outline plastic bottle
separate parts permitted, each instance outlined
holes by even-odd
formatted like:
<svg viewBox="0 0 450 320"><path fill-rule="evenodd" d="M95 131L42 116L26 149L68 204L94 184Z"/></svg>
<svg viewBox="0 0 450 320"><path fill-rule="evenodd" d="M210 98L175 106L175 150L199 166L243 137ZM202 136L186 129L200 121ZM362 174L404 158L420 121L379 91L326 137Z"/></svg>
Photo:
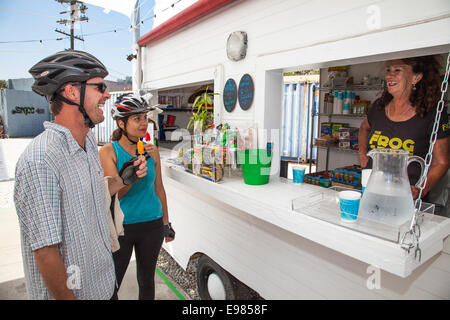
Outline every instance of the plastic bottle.
<svg viewBox="0 0 450 320"><path fill-rule="evenodd" d="M358 113L358 108L359 108L358 104L358 100L354 100L353 104L352 105L352 114L357 115Z"/></svg>
<svg viewBox="0 0 450 320"><path fill-rule="evenodd" d="M350 114L350 110L351 96L351 92L347 91L346 91L342 94L344 94L342 113L343 114Z"/></svg>
<svg viewBox="0 0 450 320"><path fill-rule="evenodd" d="M335 113L338 114L342 114L343 108L343 93L345 92L338 92L337 104L337 108Z"/></svg>
<svg viewBox="0 0 450 320"><path fill-rule="evenodd" d="M328 114L332 114L333 112L333 106L334 96L331 94L329 94L328 99L327 105L328 105L326 113Z"/></svg>
<svg viewBox="0 0 450 320"><path fill-rule="evenodd" d="M328 99L329 93L325 93L324 98L324 102L319 111L321 113L327 113L328 103Z"/></svg>
<svg viewBox="0 0 450 320"><path fill-rule="evenodd" d="M337 114L338 112L338 103L339 97L338 99L339 93L338 91L334 91L333 108L332 112L333 114Z"/></svg>

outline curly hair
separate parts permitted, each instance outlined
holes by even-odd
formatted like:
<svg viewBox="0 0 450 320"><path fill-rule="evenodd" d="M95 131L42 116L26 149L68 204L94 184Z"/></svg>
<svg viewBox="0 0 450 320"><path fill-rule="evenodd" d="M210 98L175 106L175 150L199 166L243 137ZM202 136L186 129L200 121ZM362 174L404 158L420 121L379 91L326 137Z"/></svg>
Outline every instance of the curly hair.
<svg viewBox="0 0 450 320"><path fill-rule="evenodd" d="M412 67L412 71L416 74L422 73L423 77L416 85L416 90L412 90L409 99L412 106L416 108L416 113L422 118L430 111L435 109L440 98L440 91L442 79L441 72L442 69L439 60L440 56L425 56L401 59L402 62ZM393 98L393 97L388 91L386 85L380 97L373 104L380 110L384 109Z"/></svg>

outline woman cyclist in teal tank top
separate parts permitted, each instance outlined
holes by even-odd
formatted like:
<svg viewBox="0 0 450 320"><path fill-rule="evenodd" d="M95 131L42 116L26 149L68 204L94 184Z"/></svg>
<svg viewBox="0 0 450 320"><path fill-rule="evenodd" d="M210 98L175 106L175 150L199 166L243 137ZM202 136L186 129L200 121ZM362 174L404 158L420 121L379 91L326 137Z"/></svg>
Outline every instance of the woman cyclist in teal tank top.
<svg viewBox="0 0 450 320"><path fill-rule="evenodd" d="M155 164L154 157L150 157L147 162L147 175L130 187L125 196L120 199L120 206L124 214L124 219L123 224L129 224L150 221L162 218L163 212L161 202L155 191ZM134 157L129 153L120 145L119 141L113 141L112 144L117 161L116 165L118 171L125 163ZM137 118L139 115L135 115Z"/></svg>
<svg viewBox="0 0 450 320"><path fill-rule="evenodd" d="M151 144L145 144L144 149L147 156L147 175L133 184L122 188L118 193L120 206L124 214L124 236L119 236L120 249L113 253L116 271L116 276L119 288L125 274L134 248L136 257L137 271L137 279L139 287L139 299L154 299L155 294L154 281L156 263L164 238L166 242L173 241L175 234L169 222L166 196L161 176L161 166L159 152L157 148ZM106 176L116 176L123 164L137 156L137 142L145 136L148 124L147 117L147 112L151 110L146 101L137 95L131 93L120 96L113 107L113 119L117 121L118 129L114 131L111 144L104 145L99 152L100 160Z"/></svg>

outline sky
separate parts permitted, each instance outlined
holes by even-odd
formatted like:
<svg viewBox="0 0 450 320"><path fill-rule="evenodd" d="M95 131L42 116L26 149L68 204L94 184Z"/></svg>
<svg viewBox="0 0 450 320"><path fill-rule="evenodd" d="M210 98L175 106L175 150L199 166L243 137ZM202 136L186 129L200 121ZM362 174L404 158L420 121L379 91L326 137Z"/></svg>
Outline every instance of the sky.
<svg viewBox="0 0 450 320"><path fill-rule="evenodd" d="M0 80L23 78L31 77L28 71L33 65L42 59L64 49L70 48L70 39L55 40L62 37L67 37L54 31L58 29L70 34L70 29L64 25L57 23L57 20L69 18L69 14L59 14L67 9L67 5L59 3L55 0L0 0ZM132 75L131 63L126 58L131 52L133 37L133 32L129 30L131 23L130 19L125 15L112 11L105 13L104 9L90 4L85 4L88 8L85 14L90 20L82 22L79 29L75 29L75 35L84 37L84 41L75 40L75 49L86 51L92 54L105 64L109 72L108 80L116 81ZM154 0L141 0L140 19L145 21L141 25L140 35L143 35L152 29ZM30 42L16 42L29 40L37 40Z"/></svg>

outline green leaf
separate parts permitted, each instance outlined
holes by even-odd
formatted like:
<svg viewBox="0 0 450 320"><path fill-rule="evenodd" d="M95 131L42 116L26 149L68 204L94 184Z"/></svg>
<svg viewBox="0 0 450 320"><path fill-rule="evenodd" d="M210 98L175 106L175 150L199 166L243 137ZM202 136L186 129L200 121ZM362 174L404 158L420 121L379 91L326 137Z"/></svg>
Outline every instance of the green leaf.
<svg viewBox="0 0 450 320"><path fill-rule="evenodd" d="M203 97L199 96L195 99L195 100L193 104L193 109L195 109L199 103L199 100Z"/></svg>

